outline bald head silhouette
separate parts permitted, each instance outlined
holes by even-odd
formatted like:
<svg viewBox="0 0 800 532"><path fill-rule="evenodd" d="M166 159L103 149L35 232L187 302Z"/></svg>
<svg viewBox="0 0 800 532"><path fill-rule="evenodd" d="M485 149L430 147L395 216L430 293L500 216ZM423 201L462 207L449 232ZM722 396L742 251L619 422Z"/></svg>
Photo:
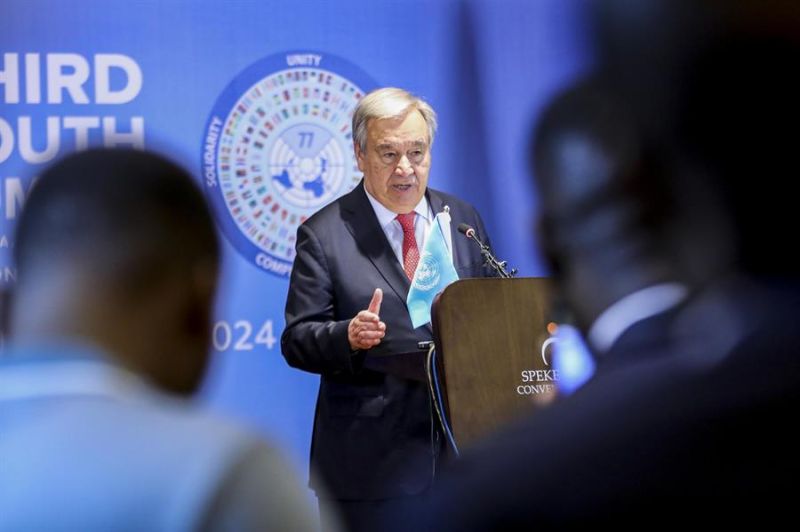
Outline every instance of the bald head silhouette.
<svg viewBox="0 0 800 532"><path fill-rule="evenodd" d="M661 171L654 163L635 121L628 110L620 104L598 79L586 79L558 96L547 108L535 129L531 154L541 206L539 230L542 247L561 289L562 294L580 326L585 329L609 306L626 295L651 285L672 280L672 272L663 248L658 245L659 231L656 221L668 208L666 204L652 201L658 194L653 187L644 185L642 177Z"/></svg>
<svg viewBox="0 0 800 532"><path fill-rule="evenodd" d="M13 343L72 341L98 346L117 363L141 375L167 391L186 394L195 390L205 372L219 257L218 244L213 222L202 194L186 171L159 155L141 151L96 149L68 156L45 171L34 185L17 224L14 253L18 278L9 312L9 336Z"/></svg>
<svg viewBox="0 0 800 532"><path fill-rule="evenodd" d="M534 172L542 206L541 240L566 298L581 325L587 326L605 307L624 296L650 284L674 280L697 288L730 273L763 276L797 275L800 261L787 245L775 245L769 234L794 225L795 196L789 192L789 175L794 167L793 136L785 134L785 124L794 124L800 116L800 85L787 67L800 61L800 15L791 2L748 0L606 0L593 4L598 63L594 73L556 96L537 123L531 152Z"/></svg>

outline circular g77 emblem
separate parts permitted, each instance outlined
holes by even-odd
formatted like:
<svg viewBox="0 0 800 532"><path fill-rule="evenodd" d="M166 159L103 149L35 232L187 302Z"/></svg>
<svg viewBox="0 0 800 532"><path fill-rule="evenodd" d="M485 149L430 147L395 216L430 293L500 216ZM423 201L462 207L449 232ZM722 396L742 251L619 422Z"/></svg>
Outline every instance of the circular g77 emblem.
<svg viewBox="0 0 800 532"><path fill-rule="evenodd" d="M205 189L222 231L241 254L263 269L279 276L287 276L290 272L295 253L294 245L298 226L320 208L353 189L361 179L353 151L351 125L353 110L364 94L376 87L376 83L359 69L343 59L326 54L303 52L287 52L266 57L247 68L228 85L216 102L206 125L202 160Z"/></svg>

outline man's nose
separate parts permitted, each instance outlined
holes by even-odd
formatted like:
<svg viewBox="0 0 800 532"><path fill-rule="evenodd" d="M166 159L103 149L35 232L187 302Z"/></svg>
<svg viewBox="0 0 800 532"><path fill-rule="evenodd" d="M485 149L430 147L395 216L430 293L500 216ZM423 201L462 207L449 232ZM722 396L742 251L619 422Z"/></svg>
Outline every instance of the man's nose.
<svg viewBox="0 0 800 532"><path fill-rule="evenodd" d="M403 155L399 161L395 171L398 175L407 176L413 173L413 168L411 164L406 155Z"/></svg>

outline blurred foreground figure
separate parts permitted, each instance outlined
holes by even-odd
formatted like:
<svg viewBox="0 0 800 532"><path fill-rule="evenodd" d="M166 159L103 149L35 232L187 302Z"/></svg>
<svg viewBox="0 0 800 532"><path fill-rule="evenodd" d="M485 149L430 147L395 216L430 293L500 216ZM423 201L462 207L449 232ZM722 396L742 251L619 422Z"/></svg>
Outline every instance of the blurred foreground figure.
<svg viewBox="0 0 800 532"><path fill-rule="evenodd" d="M200 193L186 172L154 154L123 150L94 150L67 157L43 173L34 187L18 223L14 250L19 279L11 295L6 352L0 360L0 530L314 530L313 514L304 503L300 485L280 455L251 434L197 411L177 395L188 395L197 388L206 370L219 252L212 220Z"/></svg>
<svg viewBox="0 0 800 532"><path fill-rule="evenodd" d="M765 526L794 518L795 479L800 475L800 439L792 423L800 406L800 272L792 238L796 197L789 193L795 166L794 136L782 126L800 118L800 86L789 66L800 62L800 14L791 2L647 0L597 2L600 66L593 76L557 96L536 127L534 164L543 206L542 235L561 293L599 357L609 363L579 391L467 452L443 480L416 530L526 530L606 523L629 527L716 525L750 522ZM655 286L671 286L680 290L643 313L641 301L617 307L626 297ZM591 334L600 316L616 306L611 335Z"/></svg>

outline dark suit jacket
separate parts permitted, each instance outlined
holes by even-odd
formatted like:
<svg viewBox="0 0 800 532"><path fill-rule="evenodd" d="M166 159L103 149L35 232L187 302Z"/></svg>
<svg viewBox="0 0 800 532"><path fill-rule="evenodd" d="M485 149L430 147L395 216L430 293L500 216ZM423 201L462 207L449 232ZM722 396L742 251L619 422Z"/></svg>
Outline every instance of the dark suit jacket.
<svg viewBox="0 0 800 532"><path fill-rule="evenodd" d="M419 351L418 342L433 339L430 325L413 329L405 302L410 283L390 246L364 190L363 181L353 191L322 209L300 226L286 307L286 326L281 339L283 355L291 366L321 375L311 453L312 487L317 487L316 473L321 476L328 493L334 498L358 500L389 498L419 493L430 485L435 470L440 444L439 430L433 422L427 389L424 383L364 368L364 358ZM367 352L351 352L347 336L348 322L360 311L366 309L376 287L384 293L380 316L387 326L386 335L380 344ZM442 211L444 204L450 207L453 232L460 222L474 226L481 240L489 242L483 223L474 207L449 195L428 188L427 197L434 214ZM476 245L456 233L452 239L454 250L454 263L460 278L487 276L489 272Z"/></svg>
<svg viewBox="0 0 800 532"><path fill-rule="evenodd" d="M666 352L656 357L641 351L642 359L601 373L575 394L522 421L462 455L438 485L426 510L415 508L407 513L421 520L413 526L404 523L403 530L467 531L595 528L598 523L611 522L635 529L705 524L724 525L756 520L760 526L796 515L796 480L800 472L800 438L794 424L800 404L800 285L795 281L777 285L737 282L696 295L658 336L671 337Z"/></svg>

